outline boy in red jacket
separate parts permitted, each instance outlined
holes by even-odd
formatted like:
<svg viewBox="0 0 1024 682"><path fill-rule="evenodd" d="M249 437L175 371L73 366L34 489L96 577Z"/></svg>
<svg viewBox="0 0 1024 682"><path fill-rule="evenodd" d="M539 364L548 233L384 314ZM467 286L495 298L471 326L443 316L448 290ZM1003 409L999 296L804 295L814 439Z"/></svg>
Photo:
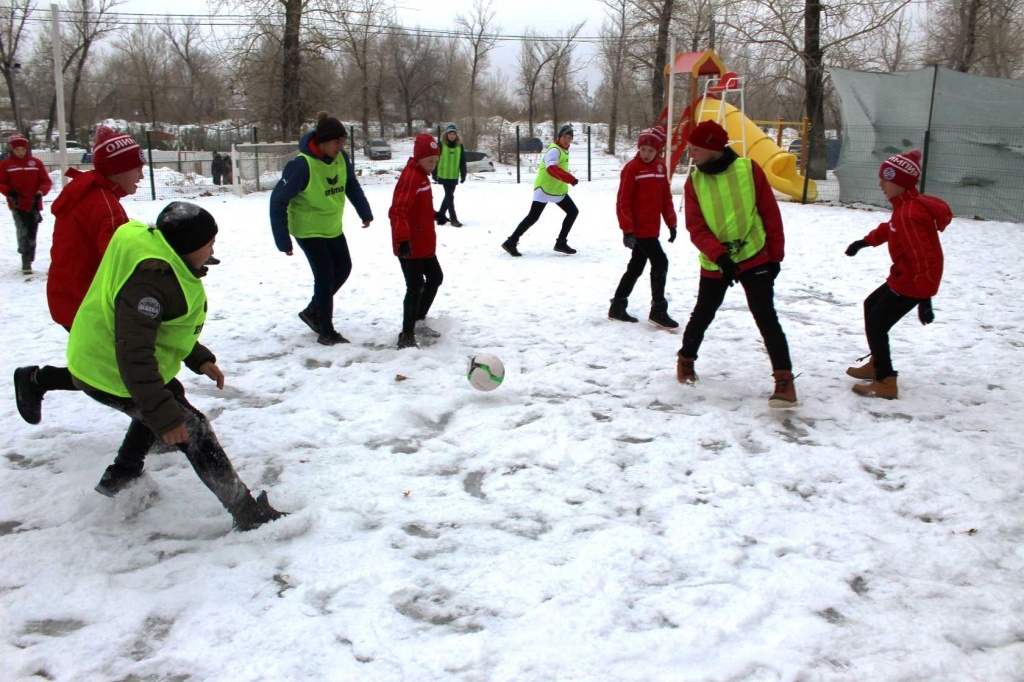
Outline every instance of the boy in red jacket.
<svg viewBox="0 0 1024 682"><path fill-rule="evenodd" d="M12 151L0 164L0 193L7 197L9 207L13 215L17 236L18 252L21 256L23 274L30 274L35 257L37 229L42 219L41 215L42 197L48 193L52 185L50 178L42 162L32 156L28 139L19 133L14 133L7 139Z"/></svg>
<svg viewBox="0 0 1024 682"><path fill-rule="evenodd" d="M398 341L398 348L418 347L415 334L417 321L425 319L443 279L443 273L436 256L436 237L430 177L440 158L440 149L434 137L428 134L420 134L415 138L413 157L409 159L398 180L389 214L392 230L393 251L399 260L407 286L403 309L403 325ZM420 330L424 335L436 336L437 332L423 325Z"/></svg>
<svg viewBox="0 0 1024 682"><path fill-rule="evenodd" d="M121 198L135 193L143 176L142 169L145 163L142 149L128 133L118 134L106 126L101 126L96 133L93 155L94 170L86 172L69 169L66 174L70 179L50 208L55 217L50 266L47 282L47 299L52 319L68 331L93 279L115 229L128 222L128 217L120 203ZM46 392L52 390L77 391L67 367L29 366L15 369L14 380L16 403L20 414L29 424L38 424L41 419L41 403Z"/></svg>
<svg viewBox="0 0 1024 682"><path fill-rule="evenodd" d="M871 382L852 386L858 395L894 399L898 397L897 372L893 369L888 334L889 330L916 306L921 324L928 325L934 320L931 298L937 293L942 276L944 260L939 235L952 220L952 213L948 205L941 199L919 193L916 187L922 172L920 150L913 149L905 154L892 156L881 165L879 187L894 208L890 220L881 224L862 239L849 244L845 254L852 257L862 248L887 243L892 263L888 279L866 298L863 304L866 336L872 356L866 365L846 369L849 376Z"/></svg>
<svg viewBox="0 0 1024 682"><path fill-rule="evenodd" d="M608 314L610 319L636 323L637 319L626 312L628 298L649 260L652 299L649 322L662 328L675 329L680 325L667 314L665 294L668 260L659 241L661 220L663 216L670 231L669 243L675 242L677 225L665 162L659 156L666 138L665 130L661 126L642 130L638 140L638 155L622 168L617 199L617 216L625 247L632 250L630 260L612 299Z"/></svg>

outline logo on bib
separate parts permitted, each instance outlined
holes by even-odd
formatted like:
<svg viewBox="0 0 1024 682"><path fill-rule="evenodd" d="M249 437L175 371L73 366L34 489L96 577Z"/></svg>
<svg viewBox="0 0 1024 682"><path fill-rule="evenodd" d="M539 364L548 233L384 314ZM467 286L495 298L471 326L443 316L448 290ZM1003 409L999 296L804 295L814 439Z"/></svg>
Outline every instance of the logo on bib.
<svg viewBox="0 0 1024 682"><path fill-rule="evenodd" d="M145 297L139 301L137 308L138 312L143 315L152 319L158 318L162 311L159 301L152 297Z"/></svg>

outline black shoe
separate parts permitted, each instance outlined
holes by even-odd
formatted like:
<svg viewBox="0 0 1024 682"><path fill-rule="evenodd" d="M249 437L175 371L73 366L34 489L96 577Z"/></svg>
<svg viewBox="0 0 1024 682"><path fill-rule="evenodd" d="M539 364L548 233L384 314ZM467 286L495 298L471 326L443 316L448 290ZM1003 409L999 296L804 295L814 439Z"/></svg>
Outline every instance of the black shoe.
<svg viewBox="0 0 1024 682"><path fill-rule="evenodd" d="M221 262L221 260L211 255L212 256L209 256L205 263L205 265L219 265Z"/></svg>
<svg viewBox="0 0 1024 682"><path fill-rule="evenodd" d="M21 272L24 274L30 274L33 272L32 267L32 260L24 255L22 258L22 265Z"/></svg>
<svg viewBox="0 0 1024 682"><path fill-rule="evenodd" d="M349 340L342 336L341 334L334 330L323 332L316 338L318 343L329 346L344 343L349 343Z"/></svg>
<svg viewBox="0 0 1024 682"><path fill-rule="evenodd" d="M633 323L638 322L638 319L630 315L626 310L627 304L627 299L619 299L613 298L608 313L609 319Z"/></svg>
<svg viewBox="0 0 1024 682"><path fill-rule="evenodd" d="M576 253L578 251L569 246L566 240L558 240L553 248L556 251L565 254L571 255Z"/></svg>
<svg viewBox="0 0 1024 682"><path fill-rule="evenodd" d="M307 308L299 312L298 315L299 319L303 322L315 333L320 334L319 324L314 313Z"/></svg>
<svg viewBox="0 0 1024 682"><path fill-rule="evenodd" d="M416 340L415 333L400 333L397 344L399 349L413 348L417 348L419 347Z"/></svg>
<svg viewBox="0 0 1024 682"><path fill-rule="evenodd" d="M517 250L517 242L510 238L501 244L503 249L513 257L521 257L522 254Z"/></svg>
<svg viewBox="0 0 1024 682"><path fill-rule="evenodd" d="M142 475L142 471L130 471L121 467L116 464L111 464L105 471L99 483L95 486L94 490L108 497L113 497L133 484Z"/></svg>
<svg viewBox="0 0 1024 682"><path fill-rule="evenodd" d="M435 213L435 221L437 225L445 225L448 221L447 217L440 213Z"/></svg>
<svg viewBox="0 0 1024 682"><path fill-rule="evenodd" d="M274 509L269 502L267 494L264 490L254 500L250 497L240 511L232 513L234 529L242 532L254 529L268 522L287 516L289 514Z"/></svg>
<svg viewBox="0 0 1024 682"><path fill-rule="evenodd" d="M453 227L460 228L464 225L455 218L452 218L450 222L450 223Z"/></svg>
<svg viewBox="0 0 1024 682"><path fill-rule="evenodd" d="M649 316L649 322L656 326L667 329L676 329L680 325L667 314L667 303L663 302L653 304Z"/></svg>
<svg viewBox="0 0 1024 682"><path fill-rule="evenodd" d="M22 418L29 424L39 424L41 420L41 408L44 392L39 386L36 380L38 366L18 367L14 372L13 379L17 408Z"/></svg>

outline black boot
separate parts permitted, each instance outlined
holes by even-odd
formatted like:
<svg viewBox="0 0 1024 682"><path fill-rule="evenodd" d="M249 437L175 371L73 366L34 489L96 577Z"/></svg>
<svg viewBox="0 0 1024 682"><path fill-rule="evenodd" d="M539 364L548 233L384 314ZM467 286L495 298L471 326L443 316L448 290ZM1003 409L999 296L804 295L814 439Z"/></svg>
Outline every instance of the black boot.
<svg viewBox="0 0 1024 682"><path fill-rule="evenodd" d="M453 227L460 228L464 225L458 220L454 207L450 208L450 223Z"/></svg>
<svg viewBox="0 0 1024 682"><path fill-rule="evenodd" d="M513 237L510 237L501 244L502 248L513 257L519 257L522 255L517 248L518 240L513 239Z"/></svg>
<svg viewBox="0 0 1024 682"><path fill-rule="evenodd" d="M321 331L317 339L318 344L330 346L343 343L349 343L349 340L332 328L330 329Z"/></svg>
<svg viewBox="0 0 1024 682"><path fill-rule="evenodd" d="M95 491L100 493L108 497L113 497L127 488L135 482L142 474L142 469L126 468L115 463L107 467L100 481L95 487Z"/></svg>
<svg viewBox="0 0 1024 682"><path fill-rule="evenodd" d="M417 348L419 347L416 340L415 332L403 332L399 334L397 345L399 349L413 348Z"/></svg>
<svg viewBox="0 0 1024 682"><path fill-rule="evenodd" d="M576 252L578 251L569 246L566 239L558 239L553 249L554 250L561 253L570 255L578 253Z"/></svg>
<svg viewBox="0 0 1024 682"><path fill-rule="evenodd" d="M30 424L39 424L41 420L41 405L44 393L37 380L38 366L29 366L17 368L14 372L13 379L17 409L24 420Z"/></svg>
<svg viewBox="0 0 1024 682"><path fill-rule="evenodd" d="M609 319L634 323L638 322L638 319L628 314L627 309L628 298L613 298L608 313Z"/></svg>
<svg viewBox="0 0 1024 682"><path fill-rule="evenodd" d="M437 225L444 225L448 223L448 219L443 213L439 212L435 212L435 221Z"/></svg>
<svg viewBox="0 0 1024 682"><path fill-rule="evenodd" d="M675 329L679 326L677 322L667 315L667 301L663 300L652 303L651 309L648 321L656 326L668 329Z"/></svg>
<svg viewBox="0 0 1024 682"><path fill-rule="evenodd" d="M234 520L233 527L239 531L246 531L254 529L265 523L287 516L288 514L274 509L270 504L266 492L262 491L254 500L250 495L240 507L231 511Z"/></svg>
<svg viewBox="0 0 1024 682"><path fill-rule="evenodd" d="M315 312L310 308L308 307L298 313L299 319L311 329L315 333L320 334L320 329Z"/></svg>
<svg viewBox="0 0 1024 682"><path fill-rule="evenodd" d="M23 274L32 274L32 260L30 256L24 255L26 256L22 256L22 270L21 270Z"/></svg>

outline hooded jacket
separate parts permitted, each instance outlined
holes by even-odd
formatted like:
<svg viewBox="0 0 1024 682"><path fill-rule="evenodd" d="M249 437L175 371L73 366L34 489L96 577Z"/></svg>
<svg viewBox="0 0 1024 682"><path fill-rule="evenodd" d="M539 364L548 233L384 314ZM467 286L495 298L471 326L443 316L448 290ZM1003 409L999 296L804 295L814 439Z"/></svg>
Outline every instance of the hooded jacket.
<svg viewBox="0 0 1024 682"><path fill-rule="evenodd" d="M863 238L872 247L887 243L892 264L886 283L897 294L914 298L930 298L938 292L944 265L944 258L939 235L952 220L952 212L948 205L939 198L919 193L918 189L911 187L890 200L893 207L893 212L889 222L882 223Z"/></svg>
<svg viewBox="0 0 1024 682"><path fill-rule="evenodd" d="M389 214L392 230L393 253L397 256L399 243L406 241L410 242L412 258L429 258L436 255L436 237L430 177L415 158L410 158L400 176L393 195L393 199Z"/></svg>
<svg viewBox="0 0 1024 682"><path fill-rule="evenodd" d="M645 163L638 154L622 168L616 206L616 211L620 229L627 234L633 233L636 238L656 238L660 236L661 221L662 217L669 228L676 228L676 214L673 204L665 161L657 157L650 163Z"/></svg>
<svg viewBox="0 0 1024 682"><path fill-rule="evenodd" d="M129 220L119 199L127 195L124 190L95 170L84 172L69 168L66 174L71 179L50 207L55 219L51 251L51 263L47 280L47 300L52 319L66 328L70 327L98 268L108 244L115 230Z"/></svg>
<svg viewBox="0 0 1024 682"><path fill-rule="evenodd" d="M9 208L27 212L31 212L37 208L41 210L41 204L36 207L36 193L46 195L52 187L52 182L42 162L31 155L30 149L23 158L19 158L13 153L9 154L0 164L0 192L6 197L11 190L19 193L18 201L16 205L7 198Z"/></svg>

